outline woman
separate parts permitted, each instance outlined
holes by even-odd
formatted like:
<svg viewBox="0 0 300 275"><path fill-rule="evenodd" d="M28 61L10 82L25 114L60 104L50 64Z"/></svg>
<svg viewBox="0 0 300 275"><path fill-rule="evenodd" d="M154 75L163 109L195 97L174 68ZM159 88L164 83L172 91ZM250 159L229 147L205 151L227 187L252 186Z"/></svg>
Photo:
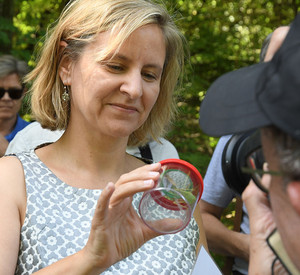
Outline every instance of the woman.
<svg viewBox="0 0 300 275"><path fill-rule="evenodd" d="M189 273L193 266L199 234L198 227L194 219L187 228L178 234L161 236L155 239L158 235L144 224L136 212L141 192L151 189L159 176L160 163L148 164L126 153L126 145L142 145L150 138L157 139L163 132L174 111L173 93L183 65L183 38L163 8L148 1L140 0L74 0L66 7L57 23L46 40L37 67L27 76L27 81L32 81L32 108L35 118L47 129L66 129L59 141L30 152L7 157L0 161L0 198L1 210L0 218L6 222L0 226L0 274L14 274L26 274L36 272L40 274L111 274ZM172 229L173 223L164 223L165 227Z"/></svg>

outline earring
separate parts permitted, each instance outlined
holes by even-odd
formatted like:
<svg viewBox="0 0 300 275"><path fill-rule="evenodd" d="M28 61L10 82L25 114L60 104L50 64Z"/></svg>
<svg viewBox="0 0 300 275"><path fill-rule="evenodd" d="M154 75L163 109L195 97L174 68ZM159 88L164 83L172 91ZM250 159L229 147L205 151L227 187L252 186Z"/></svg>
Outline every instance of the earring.
<svg viewBox="0 0 300 275"><path fill-rule="evenodd" d="M65 85L64 86L64 91L62 95L62 100L65 102L69 102L70 99L68 87Z"/></svg>

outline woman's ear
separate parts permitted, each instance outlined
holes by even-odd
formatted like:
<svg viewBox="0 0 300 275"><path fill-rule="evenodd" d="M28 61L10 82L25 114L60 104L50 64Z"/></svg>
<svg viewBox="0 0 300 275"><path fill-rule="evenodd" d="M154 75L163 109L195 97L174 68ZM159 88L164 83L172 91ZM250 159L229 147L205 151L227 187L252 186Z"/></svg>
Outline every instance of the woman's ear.
<svg viewBox="0 0 300 275"><path fill-rule="evenodd" d="M72 64L71 60L67 55L63 55L59 66L59 75L64 85L70 86L71 84L71 64ZM64 51L68 44L64 41L61 41L60 44L60 49L59 49L61 53Z"/></svg>
<svg viewBox="0 0 300 275"><path fill-rule="evenodd" d="M287 193L290 201L294 209L295 209L299 216L300 216L300 181L292 181L294 182L290 182L287 187Z"/></svg>

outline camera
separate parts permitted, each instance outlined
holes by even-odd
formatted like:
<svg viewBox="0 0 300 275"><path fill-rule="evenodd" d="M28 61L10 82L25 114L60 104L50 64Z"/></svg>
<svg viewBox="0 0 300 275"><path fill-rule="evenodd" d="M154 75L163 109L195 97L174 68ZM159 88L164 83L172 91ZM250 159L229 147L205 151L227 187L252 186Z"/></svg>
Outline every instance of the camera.
<svg viewBox="0 0 300 275"><path fill-rule="evenodd" d="M228 141L225 146L222 155L222 169L223 175L228 186L234 191L236 195L240 196L249 183L251 178L251 174L247 174L242 171L242 167L247 167L247 158L251 153L255 152L255 161L257 169L262 169L264 159L261 145L260 134L259 130L253 130L244 133L238 134L233 135Z"/></svg>

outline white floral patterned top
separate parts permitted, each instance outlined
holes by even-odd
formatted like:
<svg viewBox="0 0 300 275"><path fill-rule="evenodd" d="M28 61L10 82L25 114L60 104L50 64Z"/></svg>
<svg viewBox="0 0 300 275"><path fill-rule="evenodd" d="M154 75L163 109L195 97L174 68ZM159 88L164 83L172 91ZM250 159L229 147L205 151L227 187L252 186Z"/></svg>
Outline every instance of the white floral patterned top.
<svg viewBox="0 0 300 275"><path fill-rule="evenodd" d="M30 152L17 154L24 168L27 193L27 205L25 222L21 230L21 239L19 255L15 275L30 274L82 249L88 239L91 222L96 204L102 190L95 190L75 188L68 185L56 177L39 159L32 149ZM199 229L196 222L193 218L189 225L181 232L174 234L160 236L147 242L139 249L130 256L108 268L103 274L135 274L142 275L161 274L171 274L178 275L191 273L196 259L196 248L199 238ZM141 194L134 196L133 204L136 210Z"/></svg>

